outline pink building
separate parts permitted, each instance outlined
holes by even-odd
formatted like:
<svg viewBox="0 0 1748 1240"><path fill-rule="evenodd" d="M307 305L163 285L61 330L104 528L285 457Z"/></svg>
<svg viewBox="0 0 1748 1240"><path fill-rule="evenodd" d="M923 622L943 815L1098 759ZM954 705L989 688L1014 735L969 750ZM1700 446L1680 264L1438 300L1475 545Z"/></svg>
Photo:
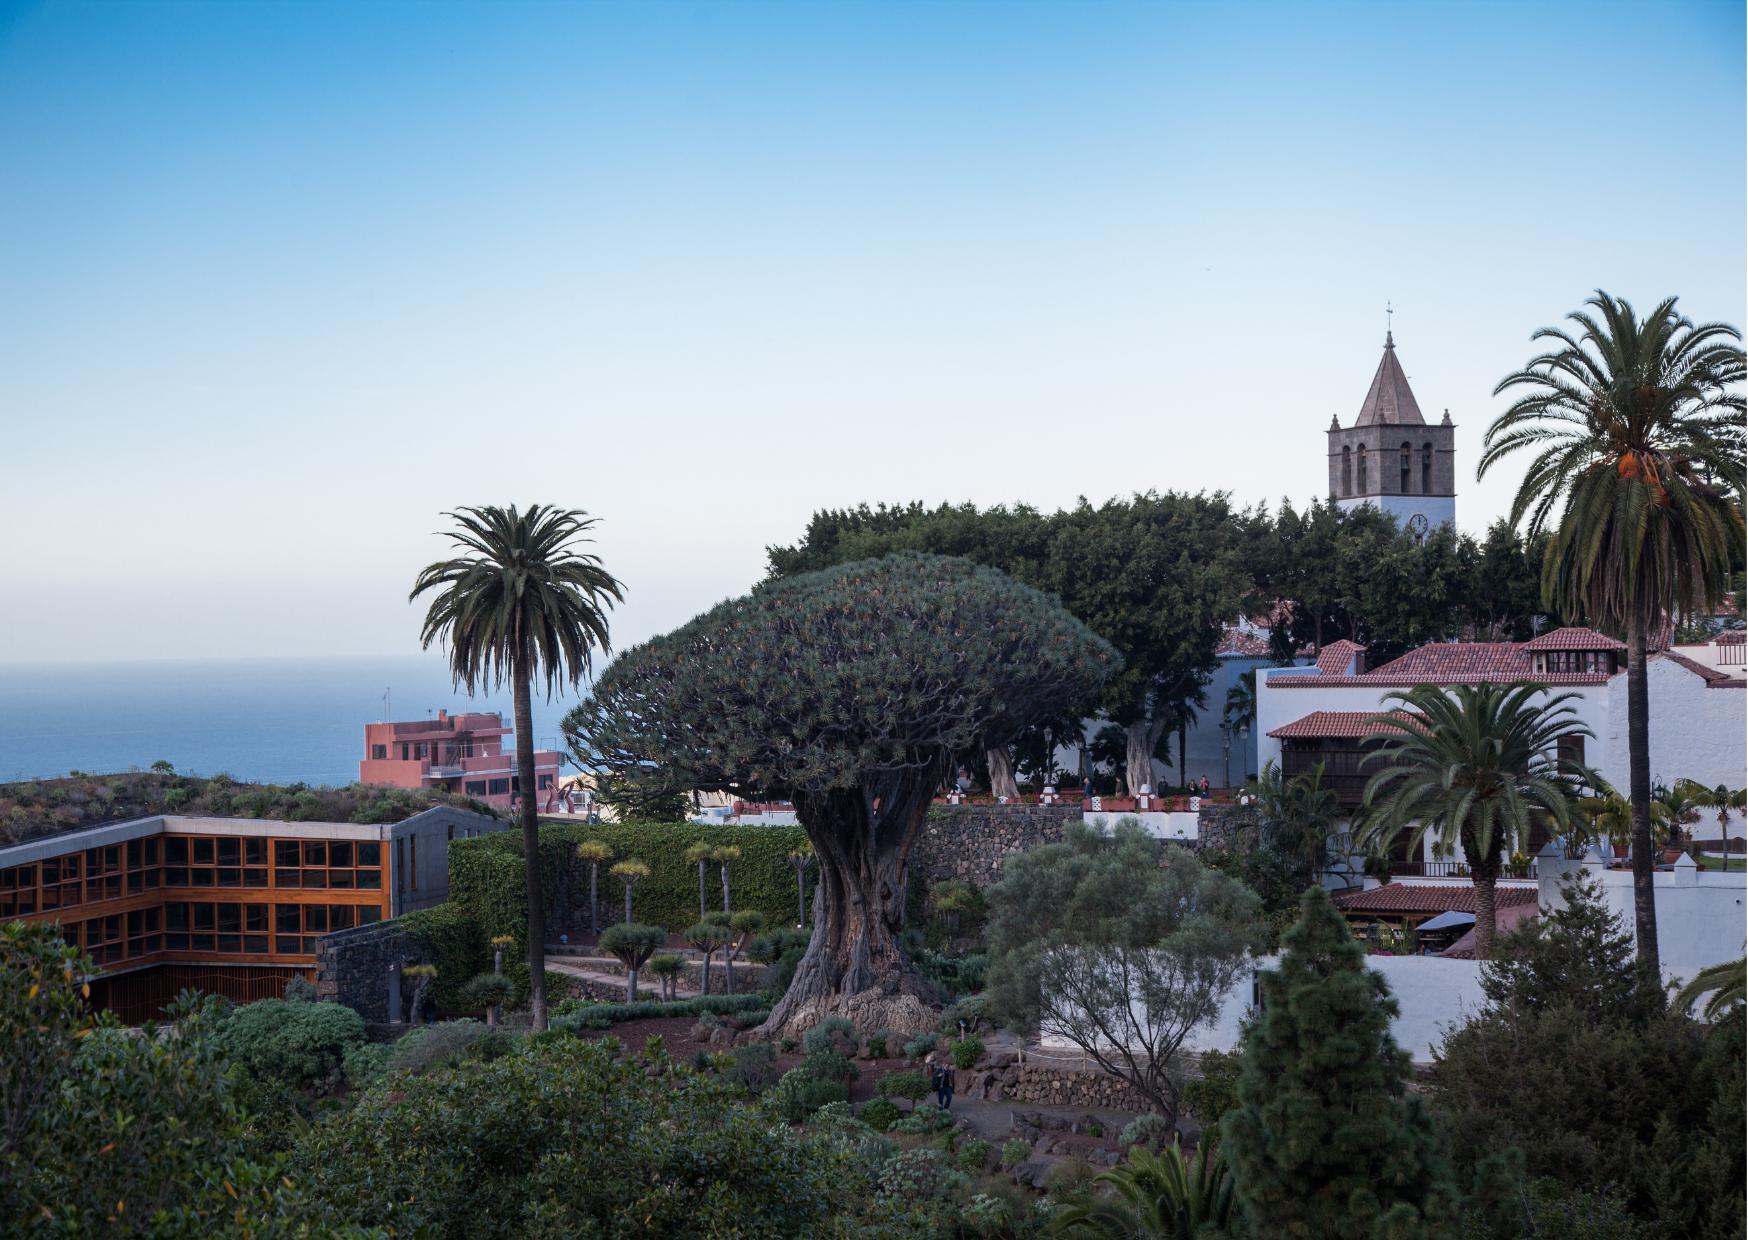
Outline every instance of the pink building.
<svg viewBox="0 0 1748 1240"><path fill-rule="evenodd" d="M440 788L470 796L493 806L506 807L520 790L513 746L504 746L513 733L499 714L467 714L453 717L440 710L435 720L365 725L367 758L360 762L360 782L408 788ZM537 791L542 805L555 796L562 755L552 751L536 751L535 758Z"/></svg>

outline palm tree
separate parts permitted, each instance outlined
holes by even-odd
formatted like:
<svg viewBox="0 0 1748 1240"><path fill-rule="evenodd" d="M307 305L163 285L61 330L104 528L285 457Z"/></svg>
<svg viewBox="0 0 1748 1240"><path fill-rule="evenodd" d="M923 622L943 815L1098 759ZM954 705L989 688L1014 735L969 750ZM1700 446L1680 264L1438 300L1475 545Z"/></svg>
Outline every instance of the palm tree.
<svg viewBox="0 0 1748 1240"><path fill-rule="evenodd" d="M1331 838L1339 838L1340 809L1336 790L1323 785L1324 764L1319 763L1310 770L1284 780L1278 766L1271 759L1249 788L1257 797L1261 834L1266 845L1303 866L1299 873L1308 882L1315 882L1317 873L1327 866Z"/></svg>
<svg viewBox="0 0 1748 1240"><path fill-rule="evenodd" d="M1532 335L1558 344L1500 382L1494 394L1526 389L1488 428L1477 478L1505 457L1526 447L1536 452L1513 500L1512 523L1529 514L1528 537L1553 528L1541 584L1548 607L1625 633L1627 644L1629 799L1632 809L1636 938L1640 956L1654 971L1659 967L1655 917L1646 663L1647 638L1671 611L1680 619L1714 606L1727 589L1731 565L1743 555L1744 401L1738 389L1746 367L1738 330L1719 322L1697 326L1676 313L1673 297L1659 304L1641 322L1628 303L1600 291L1588 303L1601 319L1579 311L1567 316L1581 327L1577 337L1551 327Z"/></svg>
<svg viewBox="0 0 1748 1240"><path fill-rule="evenodd" d="M1727 962L1702 970L1677 993L1673 1005L1678 1012L1689 1011L1702 995L1709 992L1716 992L1702 1011L1702 1019L1715 1023L1731 1006L1743 1002L1748 995L1748 956L1732 962Z"/></svg>
<svg viewBox="0 0 1748 1240"><path fill-rule="evenodd" d="M1665 843L1666 848L1685 849L1691 845L1691 833L1688 829L1700 819L1700 806L1690 793L1694 786L1688 781L1678 780L1674 786L1654 788L1653 802L1666 810L1667 837Z"/></svg>
<svg viewBox="0 0 1748 1240"><path fill-rule="evenodd" d="M1111 1187L1109 1196L1068 1205L1053 1219L1052 1233L1075 1240L1180 1240L1204 1234L1223 1234L1231 1217L1234 1188L1223 1154L1216 1152L1212 1137L1207 1133L1195 1156L1186 1160L1176 1141L1157 1156L1140 1146L1130 1148L1130 1162L1095 1178Z"/></svg>
<svg viewBox="0 0 1748 1240"><path fill-rule="evenodd" d="M1695 806L1716 809L1720 830L1720 850L1724 855L1727 864L1729 853L1727 829L1731 810L1741 810L1748 802L1748 789L1731 790L1724 783L1708 790L1694 781L1683 780L1678 783L1678 787L1683 787L1688 798Z"/></svg>
<svg viewBox="0 0 1748 1240"><path fill-rule="evenodd" d="M739 860L742 854L741 847L734 845L724 845L713 850L711 858L718 862L723 895L723 913L731 912L730 899L730 866Z"/></svg>
<svg viewBox="0 0 1748 1240"><path fill-rule="evenodd" d="M1366 850L1379 854L1405 835L1415 845L1430 831L1442 844L1461 843L1476 893L1476 952L1481 959L1491 958L1496 929L1495 889L1503 857L1512 846L1527 841L1532 825L1539 821L1563 835L1569 832L1576 790L1590 774L1580 763L1557 756L1562 737L1593 736L1565 703L1581 695L1566 692L1539 704L1534 699L1548 692L1546 685L1520 681L1504 686L1483 683L1442 688L1430 684L1387 694L1385 700L1400 701L1417 719L1394 713L1372 716L1366 742L1382 742L1370 762L1381 767L1366 783L1359 835Z"/></svg>
<svg viewBox="0 0 1748 1240"><path fill-rule="evenodd" d="M528 900L531 1028L540 1031L547 1025L544 978L544 922L541 890L531 694L534 676L543 674L549 699L556 682L576 684L590 671L594 651L610 652L606 610L622 599L621 584L601 567L599 557L574 550L572 545L596 523L582 512L537 505L524 512L488 506L447 513L462 529L444 534L468 554L428 565L419 575L408 602L429 590L437 591L422 623L422 649L440 640L447 644L452 677L472 695L478 685L511 683Z"/></svg>
<svg viewBox="0 0 1748 1240"><path fill-rule="evenodd" d="M624 923L632 923L632 891L636 884L649 876L651 872L647 864L637 859L629 859L611 866L610 875L620 880L624 886L625 913Z"/></svg>
<svg viewBox="0 0 1748 1240"><path fill-rule="evenodd" d="M1599 844L1604 840L1625 848L1632 838L1632 808L1629 800L1607 781L1599 776L1592 781L1593 795L1579 799L1577 806L1582 817L1588 821L1590 837ZM1661 802L1654 800L1648 805L1653 827L1658 828L1667 821L1668 809Z"/></svg>
<svg viewBox="0 0 1748 1240"><path fill-rule="evenodd" d="M704 917L707 909L705 889L706 863L714 858L715 846L703 841L699 841L686 848L685 857L688 861L696 863L698 870L698 887L700 907L700 920Z"/></svg>
<svg viewBox="0 0 1748 1240"><path fill-rule="evenodd" d="M798 890L798 927L806 925L806 910L804 880L805 871L814 863L814 849L811 841L803 840L795 849L788 854L788 862L796 870Z"/></svg>
<svg viewBox="0 0 1748 1240"><path fill-rule="evenodd" d="M586 840L578 844L575 850L575 854L579 860L588 861L591 869L591 933L599 934L598 870L601 863L612 859L612 849L602 840Z"/></svg>

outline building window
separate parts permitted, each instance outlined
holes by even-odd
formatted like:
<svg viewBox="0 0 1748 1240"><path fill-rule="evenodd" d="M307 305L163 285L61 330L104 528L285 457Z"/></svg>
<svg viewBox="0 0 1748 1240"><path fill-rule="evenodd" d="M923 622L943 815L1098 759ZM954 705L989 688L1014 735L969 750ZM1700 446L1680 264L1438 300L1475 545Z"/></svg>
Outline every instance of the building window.
<svg viewBox="0 0 1748 1240"><path fill-rule="evenodd" d="M482 796L487 795L487 780L465 781L464 790L467 795L474 796Z"/></svg>
<svg viewBox="0 0 1748 1240"><path fill-rule="evenodd" d="M1361 494L1365 494L1368 489L1368 473L1366 444L1361 443L1358 448L1358 489Z"/></svg>
<svg viewBox="0 0 1748 1240"><path fill-rule="evenodd" d="M377 744L372 746L372 756L373 760L387 760L387 744Z"/></svg>
<svg viewBox="0 0 1748 1240"><path fill-rule="evenodd" d="M426 759L428 755L428 747L426 743L417 743L415 747L415 758L422 760Z"/></svg>
<svg viewBox="0 0 1748 1240"><path fill-rule="evenodd" d="M1405 442L1401 445L1400 460L1400 489L1402 494L1409 494L1411 489L1411 471L1412 451L1410 443Z"/></svg>
<svg viewBox="0 0 1748 1240"><path fill-rule="evenodd" d="M1341 483L1342 495L1347 496L1352 496L1352 453L1350 447L1344 446L1342 450Z"/></svg>
<svg viewBox="0 0 1748 1240"><path fill-rule="evenodd" d="M1431 443L1423 444L1421 460L1421 493L1426 494L1432 494L1433 449Z"/></svg>
<svg viewBox="0 0 1748 1240"><path fill-rule="evenodd" d="M1585 758L1585 738L1581 735L1574 734L1559 737L1557 743L1557 756L1561 763L1583 765Z"/></svg>
<svg viewBox="0 0 1748 1240"><path fill-rule="evenodd" d="M553 775L549 773L547 774L542 774L537 777L537 790L546 790L552 788L553 779Z"/></svg>
<svg viewBox="0 0 1748 1240"><path fill-rule="evenodd" d="M492 779L488 781L488 795L496 796L507 794L510 790L510 781L506 779Z"/></svg>
<svg viewBox="0 0 1748 1240"><path fill-rule="evenodd" d="M396 889L398 893L404 893L406 889L406 869L404 863L404 838L396 839L395 862L394 867L397 873L397 884Z"/></svg>
<svg viewBox="0 0 1748 1240"><path fill-rule="evenodd" d="M401 760L404 761L409 760L410 754L410 745L404 742L401 746Z"/></svg>

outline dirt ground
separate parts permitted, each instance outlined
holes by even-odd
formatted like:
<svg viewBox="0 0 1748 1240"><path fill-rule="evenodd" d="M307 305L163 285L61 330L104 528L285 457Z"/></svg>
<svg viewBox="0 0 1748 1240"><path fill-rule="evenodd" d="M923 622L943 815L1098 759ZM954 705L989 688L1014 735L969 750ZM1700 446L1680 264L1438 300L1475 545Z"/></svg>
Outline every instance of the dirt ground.
<svg viewBox="0 0 1748 1240"><path fill-rule="evenodd" d="M640 1053L649 1037L660 1035L669 1054L677 1059L690 1060L697 1050L705 1048L691 1040L690 1033L696 1022L693 1018L681 1017L620 1022L603 1031L579 1030L579 1036L590 1039L612 1036L619 1038L628 1051L634 1054ZM927 1072L927 1067L898 1060L858 1060L860 1075L851 1088L851 1101L858 1104L875 1099L879 1079L890 1072L917 1070ZM797 1050L791 1054L778 1053L776 1061L781 1073L800 1066L805 1058L798 1045ZM901 1109L909 1104L900 1101Z"/></svg>

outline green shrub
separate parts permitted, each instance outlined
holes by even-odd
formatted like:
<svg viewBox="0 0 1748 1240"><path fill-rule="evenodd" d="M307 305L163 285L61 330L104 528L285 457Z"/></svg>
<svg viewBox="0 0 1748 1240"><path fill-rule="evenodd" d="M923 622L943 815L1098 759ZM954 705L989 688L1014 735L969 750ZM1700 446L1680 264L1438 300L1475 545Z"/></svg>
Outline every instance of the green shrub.
<svg viewBox="0 0 1748 1240"><path fill-rule="evenodd" d="M967 1142L958 1149L959 1164L962 1170L971 1175L976 1175L982 1172L987 1155L993 1147L990 1142L982 1140L973 1140Z"/></svg>
<svg viewBox="0 0 1748 1240"><path fill-rule="evenodd" d="M877 1193L879 1198L912 1207L942 1198L965 1179L938 1149L922 1148L899 1153L888 1159L879 1176Z"/></svg>
<svg viewBox="0 0 1748 1240"><path fill-rule="evenodd" d="M774 1051L768 1043L752 1042L733 1048L734 1065L729 1078L754 1095L761 1094L778 1082L779 1074Z"/></svg>
<svg viewBox="0 0 1748 1240"><path fill-rule="evenodd" d="M918 1070L885 1074L877 1083L876 1092L880 1098L903 1097L911 1101L914 1107L920 1100L933 1092L926 1075Z"/></svg>
<svg viewBox="0 0 1748 1240"><path fill-rule="evenodd" d="M1003 1145L1001 1162L1004 1169L1010 1170L1024 1162L1029 1158L1032 1152L1031 1147L1026 1143L1016 1138L1008 1141Z"/></svg>
<svg viewBox="0 0 1748 1240"><path fill-rule="evenodd" d="M803 1045L808 1055L835 1052L835 1044L830 1035L835 1032L841 1033L853 1039L856 1035L853 1023L841 1015L834 1014L826 1017L817 1025L803 1035Z"/></svg>
<svg viewBox="0 0 1748 1240"><path fill-rule="evenodd" d="M394 1047L387 1044L363 1043L349 1051L343 1060L343 1073L348 1087L356 1091L370 1088L386 1071Z"/></svg>
<svg viewBox="0 0 1748 1240"><path fill-rule="evenodd" d="M951 1128L953 1123L951 1113L931 1103L925 1102L914 1106L911 1113L894 1124L888 1131L916 1135L927 1135L941 1132Z"/></svg>
<svg viewBox="0 0 1748 1240"><path fill-rule="evenodd" d="M434 1067L453 1066L474 1055L472 1048L475 1042L490 1035L501 1040L492 1054L501 1054L508 1046L508 1040L481 1022L469 1018L414 1028L393 1044L386 1070L393 1072L422 1072Z"/></svg>
<svg viewBox="0 0 1748 1240"><path fill-rule="evenodd" d="M962 1021L967 1034L975 1034L980 1024L986 1022L986 999L980 995L960 997L944 1008L939 1019L938 1028L943 1034L958 1036Z"/></svg>
<svg viewBox="0 0 1748 1240"><path fill-rule="evenodd" d="M985 1052L985 1047L982 1041L974 1036L953 1043L951 1053L954 1067L961 1070L969 1070Z"/></svg>
<svg viewBox="0 0 1748 1240"><path fill-rule="evenodd" d="M397 1236L426 1234L472 1240L516 1240L529 1235L602 1236L631 1234L685 1240L730 1235L772 1240L830 1235L834 1218L848 1208L845 1162L827 1138L774 1128L754 1109L735 1105L736 1091L706 1075L676 1091L668 1080L650 1078L632 1056L617 1056L611 1040L581 1041L560 1036L462 1074L442 1073L398 1079L320 1125L299 1145L288 1172L310 1192L365 1227L392 1225Z"/></svg>
<svg viewBox="0 0 1748 1240"><path fill-rule="evenodd" d="M792 1123L803 1122L821 1107L832 1102L848 1102L848 1088L841 1080L823 1079L811 1075L805 1065L787 1072L765 1096L768 1103L786 1121Z"/></svg>
<svg viewBox="0 0 1748 1240"><path fill-rule="evenodd" d="M1220 1118L1238 1106L1237 1081L1242 1072L1241 1052L1206 1051L1200 1055L1200 1077L1186 1081L1182 1090L1183 1104L1196 1116L1204 1131L1217 1136Z"/></svg>
<svg viewBox="0 0 1748 1240"><path fill-rule="evenodd" d="M1172 1130L1162 1115L1156 1112L1149 1112L1139 1116L1121 1129L1118 1140L1122 1144L1127 1146L1150 1144L1161 1147Z"/></svg>
<svg viewBox="0 0 1748 1240"><path fill-rule="evenodd" d="M903 1050L905 1059L918 1060L923 1058L935 1049L938 1039L937 1034L924 1032L917 1035L916 1039L905 1044Z"/></svg>
<svg viewBox="0 0 1748 1240"><path fill-rule="evenodd" d="M898 1120L902 1117L902 1111L888 1098L883 1096L864 1104L859 1118L877 1132L884 1133Z"/></svg>
<svg viewBox="0 0 1748 1240"><path fill-rule="evenodd" d="M572 1028L581 1016L610 1024L624 1021L684 1017L698 1018L701 1014L749 1016L767 1011L767 997L761 994L732 995L715 995L694 999L669 1002L642 1000L632 1004L589 1002L566 1000L556 1005L552 1027L557 1028Z"/></svg>
<svg viewBox="0 0 1748 1240"><path fill-rule="evenodd" d="M357 1012L341 1004L266 999L238 1008L224 1023L221 1042L228 1058L259 1080L276 1080L297 1089L329 1090L341 1083L346 1056L365 1041L365 1024Z"/></svg>

